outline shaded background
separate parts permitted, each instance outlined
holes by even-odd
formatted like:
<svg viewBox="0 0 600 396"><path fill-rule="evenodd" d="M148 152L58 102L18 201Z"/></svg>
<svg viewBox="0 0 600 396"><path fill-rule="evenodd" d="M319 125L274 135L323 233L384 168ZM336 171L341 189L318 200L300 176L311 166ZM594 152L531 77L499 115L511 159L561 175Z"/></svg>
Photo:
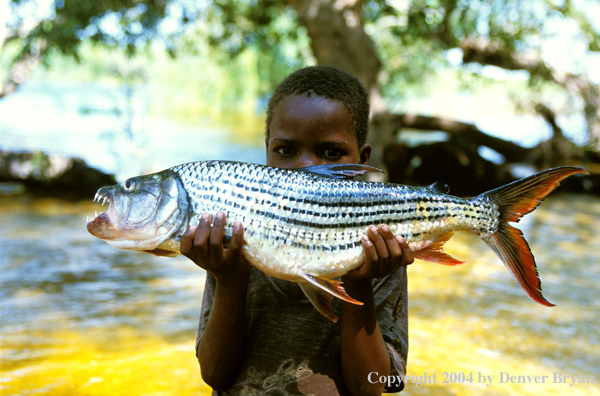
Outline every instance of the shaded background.
<svg viewBox="0 0 600 396"><path fill-rule="evenodd" d="M469 262L455 269L417 261L410 269L410 349L408 374L436 374L436 384L408 384L405 394L596 394L600 388L597 290L600 205L598 194L600 110L600 5L595 1L441 1L279 1L275 0L161 1L0 1L0 194L1 394L91 394L206 394L194 355L195 334L205 273L184 259L168 259L114 249L84 232L85 218L102 209L90 202L97 187L188 161L216 159L264 162L264 110L275 85L298 67L315 64L334 65L357 76L369 91L373 111L370 140L375 147L374 164L387 169L389 180L423 186L441 178L458 195L476 194L548 166L584 165L593 175L566 183L570 192L556 193L521 225L538 261L546 297L558 306L549 310L528 300L485 244L467 235L457 235L449 244L449 253ZM549 384L500 383L501 371L513 375L549 375ZM553 383L555 373L576 376L576 384ZM496 376L491 385L477 383L479 374ZM473 383L458 383L461 374L473 373Z"/></svg>

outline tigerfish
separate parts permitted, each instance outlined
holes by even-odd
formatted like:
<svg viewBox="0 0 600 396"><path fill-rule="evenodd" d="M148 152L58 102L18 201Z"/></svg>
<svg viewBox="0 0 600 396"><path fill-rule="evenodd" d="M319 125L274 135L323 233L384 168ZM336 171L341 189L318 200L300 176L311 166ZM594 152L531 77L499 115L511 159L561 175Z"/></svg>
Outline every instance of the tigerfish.
<svg viewBox="0 0 600 396"><path fill-rule="evenodd" d="M448 265L464 263L443 252L443 245L457 231L466 231L477 235L491 247L510 271L518 283L532 299L545 306L554 306L543 297L535 260L521 231L509 225L535 209L546 196L566 177L587 172L582 168L564 167L550 169L468 199L449 195L449 186L439 182L427 187L414 187L396 184L353 180L354 176L379 169L354 164L314 166L300 169L283 169L248 163L224 161L207 161L182 164L157 173L130 178L121 184L100 188L93 201L109 202L109 208L87 224L89 233L118 248L136 250L162 256L179 256L181 237L189 226L198 224L202 213L216 214L219 210L226 214L225 236L231 238L234 222L241 221L244 227L243 256L254 266L271 276L297 283L318 311L333 321L338 320L331 308L332 296L354 304L363 304L346 294L341 281L334 280L365 262L361 239L370 225L387 224L394 235L401 235L411 248L416 258Z"/></svg>

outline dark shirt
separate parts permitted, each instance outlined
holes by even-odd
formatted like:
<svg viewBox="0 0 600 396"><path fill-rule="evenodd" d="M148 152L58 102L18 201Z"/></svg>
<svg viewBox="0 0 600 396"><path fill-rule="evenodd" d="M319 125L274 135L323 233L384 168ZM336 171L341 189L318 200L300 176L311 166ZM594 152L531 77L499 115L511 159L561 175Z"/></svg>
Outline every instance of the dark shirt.
<svg viewBox="0 0 600 396"><path fill-rule="evenodd" d="M273 278L252 267L250 273L245 312L245 332L244 357L239 374L230 389L225 392L212 391L214 395L348 395L347 390L343 381L341 363L341 324L332 322L319 313L308 300L296 283ZM391 359L392 367L391 375L405 375L408 346L408 324L406 266L384 278L373 280L374 293L379 325ZM207 274L196 347L197 349L212 307L216 283L215 278ZM340 300L334 297L332 305L335 314L340 317Z"/></svg>

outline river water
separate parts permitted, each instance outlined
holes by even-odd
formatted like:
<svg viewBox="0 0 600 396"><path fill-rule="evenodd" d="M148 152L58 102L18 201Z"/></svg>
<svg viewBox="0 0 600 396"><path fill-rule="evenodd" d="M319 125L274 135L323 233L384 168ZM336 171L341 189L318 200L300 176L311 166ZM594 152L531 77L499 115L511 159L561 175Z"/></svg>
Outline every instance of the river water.
<svg viewBox="0 0 600 396"><path fill-rule="evenodd" d="M194 354L195 335L205 273L186 259L162 258L116 249L85 232L86 217L100 208L91 202L68 202L52 199L36 199L24 196L1 196L0 236L2 257L0 287L2 348L0 394L11 395L206 395L209 389L201 381ZM410 328L409 374L414 374L404 394L479 395L598 394L599 383L576 383L600 381L600 307L598 287L600 280L600 200L595 196L556 194L545 201L521 226L536 256L546 298L558 306L548 309L529 300L486 245L471 235L459 233L448 243L447 252L469 262L456 268L418 261L409 268ZM548 376L545 384L525 383L527 376ZM576 376L575 383L564 383L562 375ZM494 376L490 384L482 379Z"/></svg>
<svg viewBox="0 0 600 396"><path fill-rule="evenodd" d="M90 201L78 202L0 195L0 395L209 395L209 388L202 382L194 354L195 338L205 273L184 258L164 258L116 249L86 233L86 218L102 208ZM416 261L409 269L410 346L406 395L600 395L600 292L600 199L592 195L554 194L520 224L536 256L546 298L558 306L548 309L529 300L489 248L477 238L459 232L447 245L446 252L468 262L456 268ZM0 109L1 149L42 150L67 155L80 155L91 164L109 172L124 169L111 153L111 135L113 147L124 142L111 132L120 128L118 117L114 117L114 93L99 88L63 85L50 87L34 85L4 100ZM189 125L152 121L143 126L147 140L133 162L153 171L187 161L206 159L233 159L263 163L264 149L260 143L263 125L255 122L243 129L207 125L196 120ZM138 174L140 170L128 169L119 178ZM135 136L126 143L139 148ZM126 149L122 157L131 156Z"/></svg>

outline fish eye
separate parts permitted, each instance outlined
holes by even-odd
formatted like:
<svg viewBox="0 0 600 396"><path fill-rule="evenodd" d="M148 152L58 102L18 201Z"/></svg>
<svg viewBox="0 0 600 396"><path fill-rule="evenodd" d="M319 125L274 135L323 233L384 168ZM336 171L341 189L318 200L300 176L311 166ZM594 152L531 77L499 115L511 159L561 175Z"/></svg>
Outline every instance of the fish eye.
<svg viewBox="0 0 600 396"><path fill-rule="evenodd" d="M133 179L129 179L124 182L123 186L126 192L130 192L133 191L136 185L135 181Z"/></svg>

